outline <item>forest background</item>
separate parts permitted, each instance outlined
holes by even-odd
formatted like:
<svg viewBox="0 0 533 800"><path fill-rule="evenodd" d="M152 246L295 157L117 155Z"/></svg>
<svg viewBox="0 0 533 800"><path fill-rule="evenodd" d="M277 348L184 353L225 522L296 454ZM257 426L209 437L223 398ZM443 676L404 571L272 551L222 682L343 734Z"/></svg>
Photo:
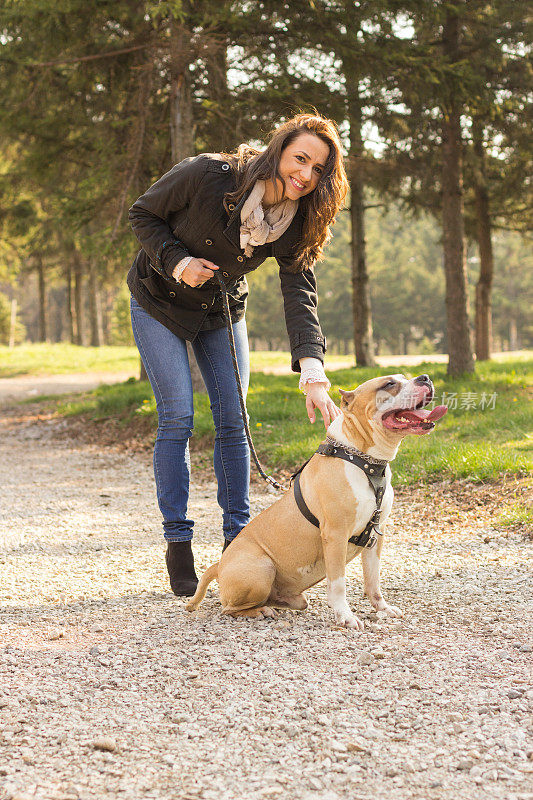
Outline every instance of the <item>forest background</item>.
<svg viewBox="0 0 533 800"><path fill-rule="evenodd" d="M0 10L0 78L3 100L0 110L0 342L65 340L90 345L131 343L125 274L138 247L127 221L127 207L176 161L199 152L232 150L242 141L261 142L274 123L300 110L316 110L337 120L344 143L351 189L346 210L340 213L324 261L317 266L321 322L332 352L354 352L359 366L371 366L377 353L449 352L451 374L469 372L493 350L532 347L531 300L533 285L530 243L531 141L526 123L531 82L530 38L520 2L496 2L301 0L290 2L173 2L7 0ZM276 263L267 263L250 276L249 331L253 348L287 349Z"/></svg>

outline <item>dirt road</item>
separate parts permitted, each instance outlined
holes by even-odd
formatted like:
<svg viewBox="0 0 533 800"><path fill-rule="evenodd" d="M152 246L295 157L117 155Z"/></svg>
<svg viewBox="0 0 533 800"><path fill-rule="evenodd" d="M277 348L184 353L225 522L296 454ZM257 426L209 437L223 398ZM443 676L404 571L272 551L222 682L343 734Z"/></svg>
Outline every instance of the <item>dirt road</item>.
<svg viewBox="0 0 533 800"><path fill-rule="evenodd" d="M361 597L361 563L349 565L349 599L366 626L362 635L334 626L322 584L309 592L310 606L305 613L282 612L277 622L221 618L215 587L198 613L187 615L183 602L168 592L149 455L126 454L55 438L57 421L22 423L4 418L0 430L1 523L0 798L7 800L83 800L109 798L168 800L252 800L279 797L297 800L428 799L530 798L533 764L528 731L533 693L527 677L531 659L528 558L530 546L521 534L501 535L491 522L511 498L512 482L500 488L438 485L399 492L382 571L385 595L406 612L404 621L381 619ZM194 487L191 511L197 521L196 554L200 570L217 559L222 543L214 483ZM253 514L272 501L272 494L254 492Z"/></svg>

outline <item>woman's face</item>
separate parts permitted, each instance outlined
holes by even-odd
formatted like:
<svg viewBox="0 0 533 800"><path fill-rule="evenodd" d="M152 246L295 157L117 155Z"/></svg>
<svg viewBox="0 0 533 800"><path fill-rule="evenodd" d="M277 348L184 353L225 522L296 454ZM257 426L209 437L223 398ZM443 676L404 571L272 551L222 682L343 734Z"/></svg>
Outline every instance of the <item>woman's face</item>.
<svg viewBox="0 0 533 800"><path fill-rule="evenodd" d="M285 191L283 197L279 197L283 188L281 182L277 179L277 196L273 202L288 198L296 200L312 192L316 187L325 168L326 161L329 155L329 145L313 133L303 132L294 139L282 152L279 164L279 172L285 183ZM267 184L267 188L273 189L272 184Z"/></svg>

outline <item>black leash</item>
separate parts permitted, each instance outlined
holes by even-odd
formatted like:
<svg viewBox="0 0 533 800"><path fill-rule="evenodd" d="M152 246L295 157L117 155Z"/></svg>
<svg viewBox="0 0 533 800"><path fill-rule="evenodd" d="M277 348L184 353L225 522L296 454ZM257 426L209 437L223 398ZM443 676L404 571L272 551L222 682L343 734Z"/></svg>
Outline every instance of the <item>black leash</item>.
<svg viewBox="0 0 533 800"><path fill-rule="evenodd" d="M364 472L375 494L377 507L363 532L357 537L353 536L348 541L362 547L373 547L377 540L374 534L382 535L379 526L380 511L386 483L385 474L386 463L376 463L368 459L364 459L346 449L341 445L335 446L332 442L327 441L319 446L316 453L327 456L336 456L355 464ZM237 359L228 298L226 286L218 270L215 274L219 283L223 301L223 310L225 319L244 428L252 456L261 476L276 489L288 490L271 476L267 475L260 463L254 447L248 423L248 418ZM299 484L300 473L310 460L309 458L290 478L294 488L294 496L298 507L303 516L315 526L319 528L319 521L312 513L305 502Z"/></svg>
<svg viewBox="0 0 533 800"><path fill-rule="evenodd" d="M215 273L219 283L222 295L223 303L223 309L229 341L241 411L244 427L250 450L261 477L276 489L280 490L285 488L271 476L267 475L260 463L254 446L249 428L246 406L243 394L242 387L237 359L228 298L226 286L218 269Z"/></svg>

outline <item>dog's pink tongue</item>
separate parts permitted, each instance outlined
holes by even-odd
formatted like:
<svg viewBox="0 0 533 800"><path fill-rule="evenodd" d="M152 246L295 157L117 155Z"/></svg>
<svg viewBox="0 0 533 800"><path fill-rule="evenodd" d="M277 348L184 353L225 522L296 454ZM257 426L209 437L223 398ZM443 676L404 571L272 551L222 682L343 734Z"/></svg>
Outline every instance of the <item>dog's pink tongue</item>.
<svg viewBox="0 0 533 800"><path fill-rule="evenodd" d="M444 405L440 405L431 410L427 418L427 419L431 421L435 421L439 419L445 415L448 411L448 407Z"/></svg>
<svg viewBox="0 0 533 800"><path fill-rule="evenodd" d="M448 409L445 405L435 407L435 408L430 411L424 408L418 409L411 409L407 411L401 412L403 416L414 421L420 420L425 421L434 421L439 419L446 413Z"/></svg>

